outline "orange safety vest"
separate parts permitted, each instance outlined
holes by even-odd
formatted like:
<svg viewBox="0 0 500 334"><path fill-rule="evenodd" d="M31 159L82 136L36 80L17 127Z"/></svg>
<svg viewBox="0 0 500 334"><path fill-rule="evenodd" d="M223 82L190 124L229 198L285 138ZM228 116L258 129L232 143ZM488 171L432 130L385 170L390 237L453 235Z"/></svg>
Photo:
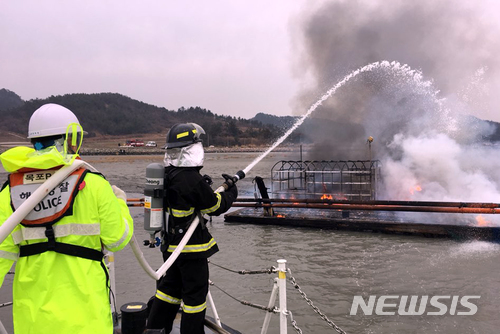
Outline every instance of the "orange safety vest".
<svg viewBox="0 0 500 334"><path fill-rule="evenodd" d="M47 194L21 222L22 225L28 227L52 225L65 215L72 212L72 206L79 188L84 186L83 180L88 170L84 169L78 169L72 173L60 184ZM20 207L30 196L37 188L55 173L58 169L46 170L31 170L9 174L9 180L11 199L11 204L14 211Z"/></svg>
<svg viewBox="0 0 500 334"><path fill-rule="evenodd" d="M72 214L73 204L78 191L82 189L85 185L84 178L89 170L81 168L73 172L60 184L47 194L21 222L22 225L28 228L33 227L46 227L45 235L49 241L38 243L25 245L21 245L19 256L21 257L39 254L48 251L53 251L63 254L80 257L101 262L103 258L103 253L94 249L55 241L55 235L52 225L65 216ZM9 179L11 202L14 211L21 206L38 187L55 173L58 169L44 170L24 169L9 175Z"/></svg>

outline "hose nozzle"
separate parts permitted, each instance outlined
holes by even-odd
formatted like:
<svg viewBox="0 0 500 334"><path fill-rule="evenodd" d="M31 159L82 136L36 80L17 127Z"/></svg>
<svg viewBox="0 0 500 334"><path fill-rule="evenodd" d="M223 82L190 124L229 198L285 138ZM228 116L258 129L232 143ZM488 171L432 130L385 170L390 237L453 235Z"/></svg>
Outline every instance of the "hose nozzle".
<svg viewBox="0 0 500 334"><path fill-rule="evenodd" d="M237 178L239 179L237 180L240 180L244 178L245 178L245 174L243 170L239 170L241 171L238 171L234 177Z"/></svg>
<svg viewBox="0 0 500 334"><path fill-rule="evenodd" d="M224 191L226 191L235 185L237 181L242 179L245 177L245 173L241 170L240 170L233 176L231 176L227 174L222 174L223 178L224 176L225 182L220 186L224 188Z"/></svg>

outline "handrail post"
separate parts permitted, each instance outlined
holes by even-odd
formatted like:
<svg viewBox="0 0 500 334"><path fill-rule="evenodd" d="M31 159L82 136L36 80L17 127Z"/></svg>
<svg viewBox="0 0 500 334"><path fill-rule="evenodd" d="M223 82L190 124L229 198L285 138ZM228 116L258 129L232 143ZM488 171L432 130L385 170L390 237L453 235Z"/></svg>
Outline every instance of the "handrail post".
<svg viewBox="0 0 500 334"><path fill-rule="evenodd" d="M287 334L287 312L286 279L286 259L281 259L277 261L278 263L278 286L279 290L280 318L280 334Z"/></svg>
<svg viewBox="0 0 500 334"><path fill-rule="evenodd" d="M222 324L216 308L214 301L210 292L210 289L207 294L207 298L211 307L215 321L218 326L222 328ZM209 284L211 283L209 279Z"/></svg>
<svg viewBox="0 0 500 334"><path fill-rule="evenodd" d="M270 309L274 307L276 299L278 292L278 277L274 279L273 287L268 305L269 310ZM270 320L272 315L271 311L266 313L261 333L262 334L266 334L269 326Z"/></svg>

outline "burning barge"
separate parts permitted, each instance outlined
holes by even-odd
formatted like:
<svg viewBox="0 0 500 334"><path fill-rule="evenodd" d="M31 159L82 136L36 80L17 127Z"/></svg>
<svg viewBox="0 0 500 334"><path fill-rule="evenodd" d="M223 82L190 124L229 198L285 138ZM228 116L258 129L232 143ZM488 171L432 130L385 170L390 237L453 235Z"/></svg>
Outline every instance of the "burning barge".
<svg viewBox="0 0 500 334"><path fill-rule="evenodd" d="M394 234L466 240L500 241L500 226L495 226L482 215L500 214L500 204L492 203L438 202L404 201L386 201L376 200L380 178L380 163L376 161L278 161L271 170L271 198L261 177L255 177L255 199L249 198L238 199L232 206L242 208L225 215L225 222L312 228Z"/></svg>

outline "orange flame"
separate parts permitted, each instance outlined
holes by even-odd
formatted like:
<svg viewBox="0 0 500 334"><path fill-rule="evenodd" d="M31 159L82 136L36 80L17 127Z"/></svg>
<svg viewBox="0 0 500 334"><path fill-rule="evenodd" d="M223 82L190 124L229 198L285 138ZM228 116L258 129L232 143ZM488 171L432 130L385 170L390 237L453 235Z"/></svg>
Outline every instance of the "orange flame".
<svg viewBox="0 0 500 334"><path fill-rule="evenodd" d="M477 217L476 215L477 226L492 226L492 223L485 219L482 215L478 215Z"/></svg>
<svg viewBox="0 0 500 334"><path fill-rule="evenodd" d="M324 194L319 198L322 200L346 200L349 199L341 194Z"/></svg>
<svg viewBox="0 0 500 334"><path fill-rule="evenodd" d="M409 190L411 195L413 195L415 191L419 192L423 190L422 189L420 185L416 185L412 187L411 186Z"/></svg>
<svg viewBox="0 0 500 334"><path fill-rule="evenodd" d="M279 218L285 218L285 216L281 214L277 214L276 217Z"/></svg>

